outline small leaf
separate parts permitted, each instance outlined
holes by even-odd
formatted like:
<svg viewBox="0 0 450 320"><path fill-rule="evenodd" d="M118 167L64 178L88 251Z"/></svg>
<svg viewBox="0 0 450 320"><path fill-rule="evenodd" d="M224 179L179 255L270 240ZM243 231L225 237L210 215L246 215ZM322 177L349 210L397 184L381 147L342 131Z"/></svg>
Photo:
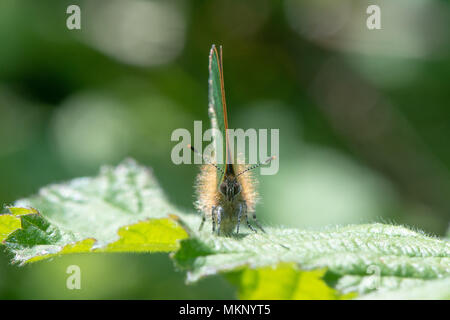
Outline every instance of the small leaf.
<svg viewBox="0 0 450 320"><path fill-rule="evenodd" d="M10 234L14 231L20 228L20 218L14 216L9 214L2 214L4 215L0 215L0 242L3 242L8 236Z"/></svg>
<svg viewBox="0 0 450 320"><path fill-rule="evenodd" d="M168 252L173 251L179 248L179 244L178 241L187 237L186 231L172 219L153 219L148 221L124 227L119 230L120 239L113 243L109 244L104 251L111 252L128 252L132 251L141 252Z"/></svg>
<svg viewBox="0 0 450 320"><path fill-rule="evenodd" d="M27 214L36 214L39 212L35 209L33 208L29 208L11 207L6 207L12 215L17 216L19 216Z"/></svg>

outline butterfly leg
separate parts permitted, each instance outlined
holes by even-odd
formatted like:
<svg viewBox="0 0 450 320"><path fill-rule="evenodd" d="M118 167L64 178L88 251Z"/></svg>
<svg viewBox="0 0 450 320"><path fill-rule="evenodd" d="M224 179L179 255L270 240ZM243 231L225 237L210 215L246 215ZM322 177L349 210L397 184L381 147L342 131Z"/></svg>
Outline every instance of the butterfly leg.
<svg viewBox="0 0 450 320"><path fill-rule="evenodd" d="M201 231L203 227L204 223L206 219L206 217L204 213L202 213L202 220L200 225L198 231Z"/></svg>
<svg viewBox="0 0 450 320"><path fill-rule="evenodd" d="M220 235L220 228L221 224L222 214L224 210L221 206L217 206L217 235Z"/></svg>
<svg viewBox="0 0 450 320"><path fill-rule="evenodd" d="M215 230L215 222L216 218L215 220L216 210L216 206L212 206L211 216L212 218L212 231L214 234Z"/></svg>
<svg viewBox="0 0 450 320"><path fill-rule="evenodd" d="M247 214L247 207L245 202L240 202L239 206L237 226L236 232L237 234L239 233L240 223L242 215L243 214Z"/></svg>
<svg viewBox="0 0 450 320"><path fill-rule="evenodd" d="M246 220L246 221L248 228L252 230L253 232L257 233L257 231L250 223L248 219L248 217L247 213L245 214Z"/></svg>
<svg viewBox="0 0 450 320"><path fill-rule="evenodd" d="M255 223L258 228L262 230L261 231L265 233L265 231L259 223L256 217L256 215L254 212L252 216Z"/></svg>
<svg viewBox="0 0 450 320"><path fill-rule="evenodd" d="M249 229L250 229L254 232L257 233L257 231L250 223L248 219L248 217L247 206L245 202L241 202L241 205L246 218L246 222ZM255 213L254 215L253 213L253 217L257 226L264 232L265 232L259 224L256 219ZM238 219L238 224L240 220L241 219Z"/></svg>

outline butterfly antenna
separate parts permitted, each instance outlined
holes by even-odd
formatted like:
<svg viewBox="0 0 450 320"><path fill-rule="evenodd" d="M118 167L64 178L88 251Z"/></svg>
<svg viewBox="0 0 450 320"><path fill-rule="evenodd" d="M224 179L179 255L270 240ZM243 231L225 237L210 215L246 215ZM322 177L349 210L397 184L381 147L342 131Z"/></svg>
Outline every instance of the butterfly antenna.
<svg viewBox="0 0 450 320"><path fill-rule="evenodd" d="M224 174L224 173L223 169L219 167L215 164L208 158L205 156L204 156L199 152L190 144L188 144L188 148L189 148L195 153L202 157L203 160L208 164L213 166L222 173Z"/></svg>
<svg viewBox="0 0 450 320"><path fill-rule="evenodd" d="M267 164L273 160L276 159L276 156L272 156L263 162L261 162L250 167L239 173L236 177L236 178L245 173L252 170L257 168L263 165Z"/></svg>

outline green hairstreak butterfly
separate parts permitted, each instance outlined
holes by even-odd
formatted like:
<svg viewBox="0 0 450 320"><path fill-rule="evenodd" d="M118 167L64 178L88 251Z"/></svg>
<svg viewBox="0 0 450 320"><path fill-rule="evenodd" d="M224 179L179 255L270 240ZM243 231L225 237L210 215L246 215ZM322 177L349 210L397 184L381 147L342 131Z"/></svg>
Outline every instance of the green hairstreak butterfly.
<svg viewBox="0 0 450 320"><path fill-rule="evenodd" d="M198 210L202 212L201 230L207 217L211 217L212 223L212 231L218 234L230 235L235 227L238 234L241 219L244 218L249 228L256 233L256 229L250 224L248 217L251 213L256 226L264 232L264 230L258 222L254 211L258 196L255 186L256 180L250 171L276 158L272 157L264 162L252 166L243 164L238 164L229 143L227 110L225 96L222 47L217 48L213 44L209 56L209 105L208 109L212 129L217 133L213 136L215 144L216 156L214 160L204 158L205 162L197 178L196 188L197 200L195 204ZM218 153L224 155L224 159L217 158ZM223 152L217 152L217 148L224 148ZM193 147L189 146L193 151L197 152Z"/></svg>

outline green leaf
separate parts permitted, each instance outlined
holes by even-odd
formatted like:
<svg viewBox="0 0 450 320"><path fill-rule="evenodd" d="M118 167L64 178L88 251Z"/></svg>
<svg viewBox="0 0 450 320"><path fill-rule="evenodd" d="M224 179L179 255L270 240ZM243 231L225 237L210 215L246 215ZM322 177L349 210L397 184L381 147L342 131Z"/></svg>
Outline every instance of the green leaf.
<svg viewBox="0 0 450 320"><path fill-rule="evenodd" d="M385 297L444 298L449 297L450 257L450 242L446 239L440 239L400 226L373 224L332 227L317 231L266 227L267 233L253 233L243 228L241 234L228 237L219 237L210 233L208 222L202 232L196 232L200 223L199 215L183 213L168 203L151 171L137 164L130 159L115 167L104 167L97 177L75 179L67 183L57 184L42 188L38 195L17 201L6 214L0 215L0 240L14 255L13 261L23 264L65 254L96 252L172 252L171 256L179 268L187 271L187 282L193 282L207 276L223 273L237 286L240 298L257 299L341 299L357 297L381 298Z"/></svg>
<svg viewBox="0 0 450 320"><path fill-rule="evenodd" d="M371 224L329 228L321 231L312 231L282 228L266 228L267 234L245 234L238 238L221 238L211 235L206 231L193 238L182 240L180 248L173 256L179 267L188 271L187 282L194 282L206 276L222 272L228 272L238 269L256 269L286 263L296 263L299 269L304 270L327 269L327 283L342 293L356 292L364 294L380 288L395 289L407 286L421 285L426 280L450 276L450 245L447 241L427 236L423 233L410 230L404 227L379 224Z"/></svg>
<svg viewBox="0 0 450 320"><path fill-rule="evenodd" d="M167 202L150 170L138 165L133 160L127 160L115 168L111 167L103 167L98 177L90 178L79 178L63 184L57 184L42 188L37 196L17 201L9 210L8 214L0 215L0 236L7 248L15 254L14 261L20 263L37 261L59 254L99 251L105 252L122 251L137 252L172 251L178 248L178 240L188 237L186 232L169 214L181 214Z"/></svg>

